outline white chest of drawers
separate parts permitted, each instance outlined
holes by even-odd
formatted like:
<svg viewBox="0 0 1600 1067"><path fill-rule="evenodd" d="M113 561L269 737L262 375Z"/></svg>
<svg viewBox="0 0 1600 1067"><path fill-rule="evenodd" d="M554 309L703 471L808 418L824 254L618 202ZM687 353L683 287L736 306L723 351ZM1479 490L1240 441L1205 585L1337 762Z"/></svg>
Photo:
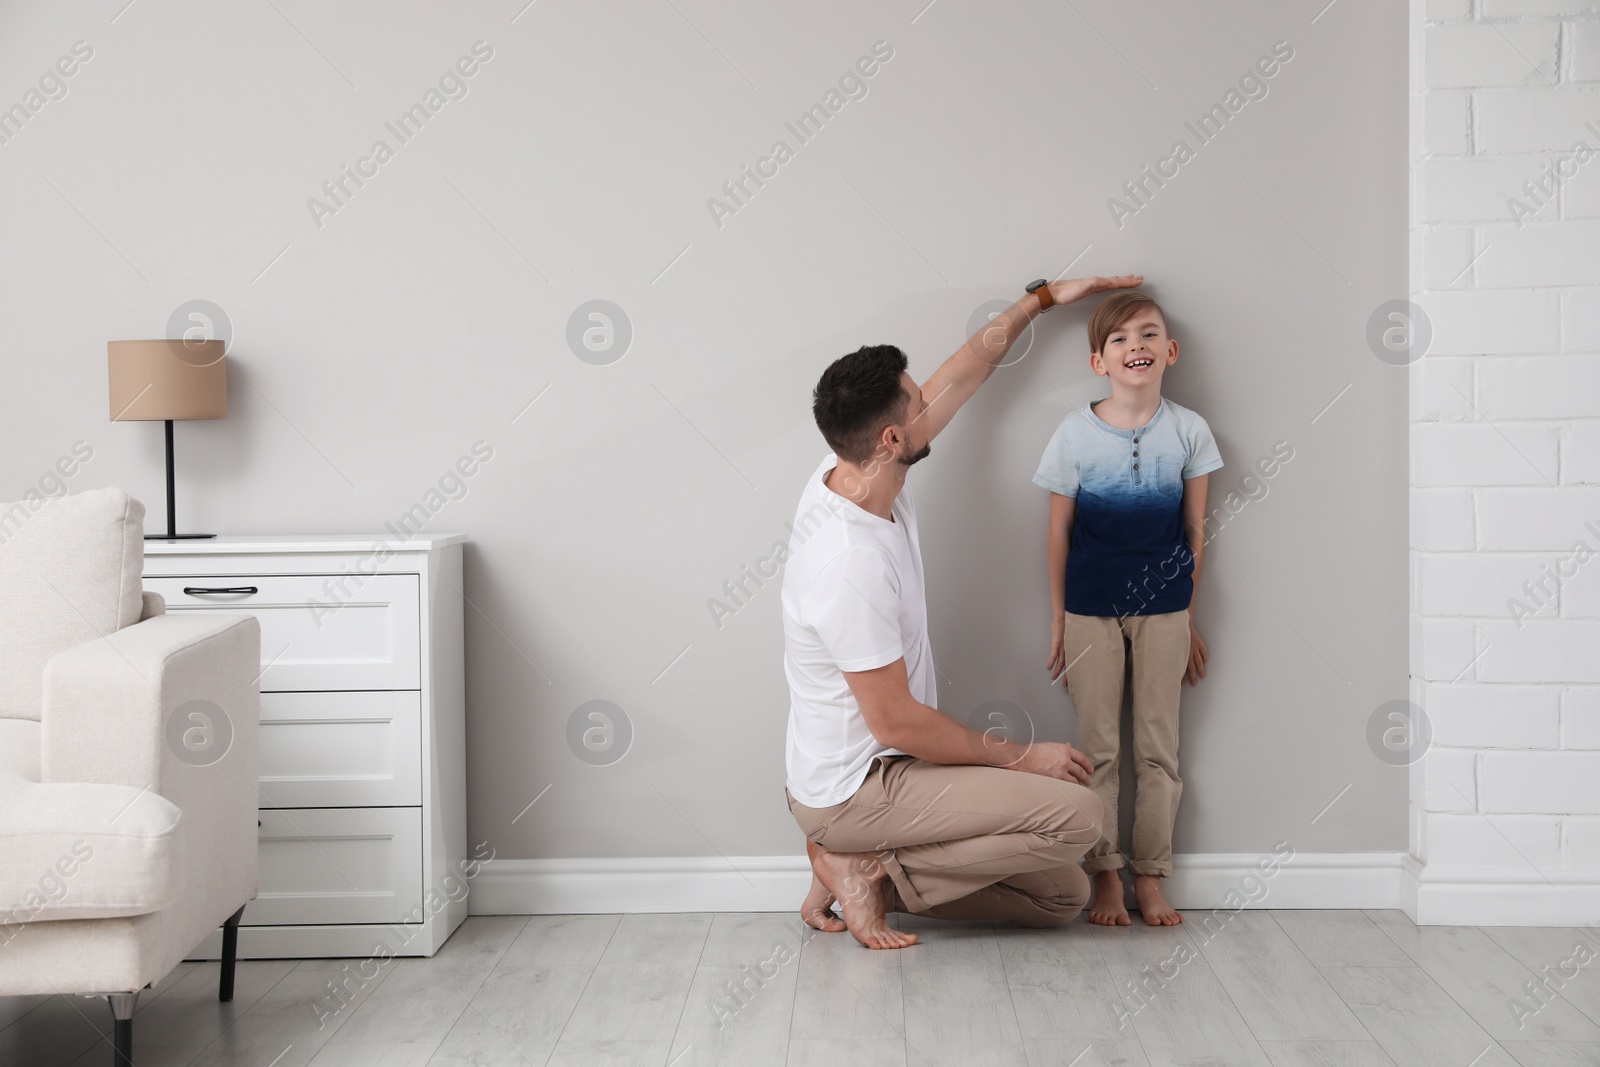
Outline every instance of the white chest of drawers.
<svg viewBox="0 0 1600 1067"><path fill-rule="evenodd" d="M191 541L145 543L144 589L163 595L169 612L250 613L260 620L262 651L260 749L260 892L243 915L239 933L240 957L278 958L392 955L432 955L466 916L470 859L466 838L462 547L465 535L418 536L403 543L359 535L230 537ZM195 952L202 959L220 954L219 933Z"/></svg>

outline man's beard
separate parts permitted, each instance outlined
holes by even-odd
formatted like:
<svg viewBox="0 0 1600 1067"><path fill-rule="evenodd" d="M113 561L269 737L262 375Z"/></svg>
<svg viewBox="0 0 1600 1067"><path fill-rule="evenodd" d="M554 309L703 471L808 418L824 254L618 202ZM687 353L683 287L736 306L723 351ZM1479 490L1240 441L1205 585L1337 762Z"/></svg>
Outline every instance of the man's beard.
<svg viewBox="0 0 1600 1067"><path fill-rule="evenodd" d="M898 462L908 467L915 464L928 457L931 451L931 442L926 444L918 451L908 456L902 455L898 457Z"/></svg>

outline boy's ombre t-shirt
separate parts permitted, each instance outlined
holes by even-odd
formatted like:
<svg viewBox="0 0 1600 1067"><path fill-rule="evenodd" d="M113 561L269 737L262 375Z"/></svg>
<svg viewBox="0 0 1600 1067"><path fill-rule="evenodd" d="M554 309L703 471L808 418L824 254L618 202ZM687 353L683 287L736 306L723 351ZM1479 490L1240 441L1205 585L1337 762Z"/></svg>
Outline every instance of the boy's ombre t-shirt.
<svg viewBox="0 0 1600 1067"><path fill-rule="evenodd" d="M1077 500L1065 577L1065 611L1078 615L1112 617L1160 614L1188 609L1191 600L1193 563L1182 521L1183 481L1218 470L1223 464L1207 422L1195 412L1164 398L1149 423L1135 430L1116 429L1099 419L1090 403L1062 420L1045 451L1033 480L1036 485Z"/></svg>

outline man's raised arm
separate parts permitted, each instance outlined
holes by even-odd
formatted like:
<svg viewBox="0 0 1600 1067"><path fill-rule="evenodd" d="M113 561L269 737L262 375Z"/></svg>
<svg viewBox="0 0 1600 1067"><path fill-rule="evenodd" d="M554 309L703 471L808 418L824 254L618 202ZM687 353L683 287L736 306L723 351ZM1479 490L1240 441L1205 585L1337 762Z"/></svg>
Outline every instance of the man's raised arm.
<svg viewBox="0 0 1600 1067"><path fill-rule="evenodd" d="M965 403L989 377L1030 322L1044 310L1044 302L1037 292L1026 292L1023 297L972 335L957 352L947 359L920 388L928 407L921 417L928 420L928 441L937 436ZM1051 305L1070 303L1092 294L1108 290L1134 287L1142 283L1143 275L1082 278L1048 283Z"/></svg>

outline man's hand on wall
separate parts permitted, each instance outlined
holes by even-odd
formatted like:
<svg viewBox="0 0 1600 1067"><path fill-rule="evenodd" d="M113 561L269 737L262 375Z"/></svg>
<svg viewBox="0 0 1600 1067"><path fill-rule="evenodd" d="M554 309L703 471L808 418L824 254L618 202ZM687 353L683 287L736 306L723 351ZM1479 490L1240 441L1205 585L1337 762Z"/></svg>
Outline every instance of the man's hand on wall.
<svg viewBox="0 0 1600 1067"><path fill-rule="evenodd" d="M1144 275L1129 275L1105 277L1100 276L1056 281L1049 284L1052 302L1056 304L1065 304L1074 302L1086 296L1113 289L1122 289L1136 287L1142 283Z"/></svg>

